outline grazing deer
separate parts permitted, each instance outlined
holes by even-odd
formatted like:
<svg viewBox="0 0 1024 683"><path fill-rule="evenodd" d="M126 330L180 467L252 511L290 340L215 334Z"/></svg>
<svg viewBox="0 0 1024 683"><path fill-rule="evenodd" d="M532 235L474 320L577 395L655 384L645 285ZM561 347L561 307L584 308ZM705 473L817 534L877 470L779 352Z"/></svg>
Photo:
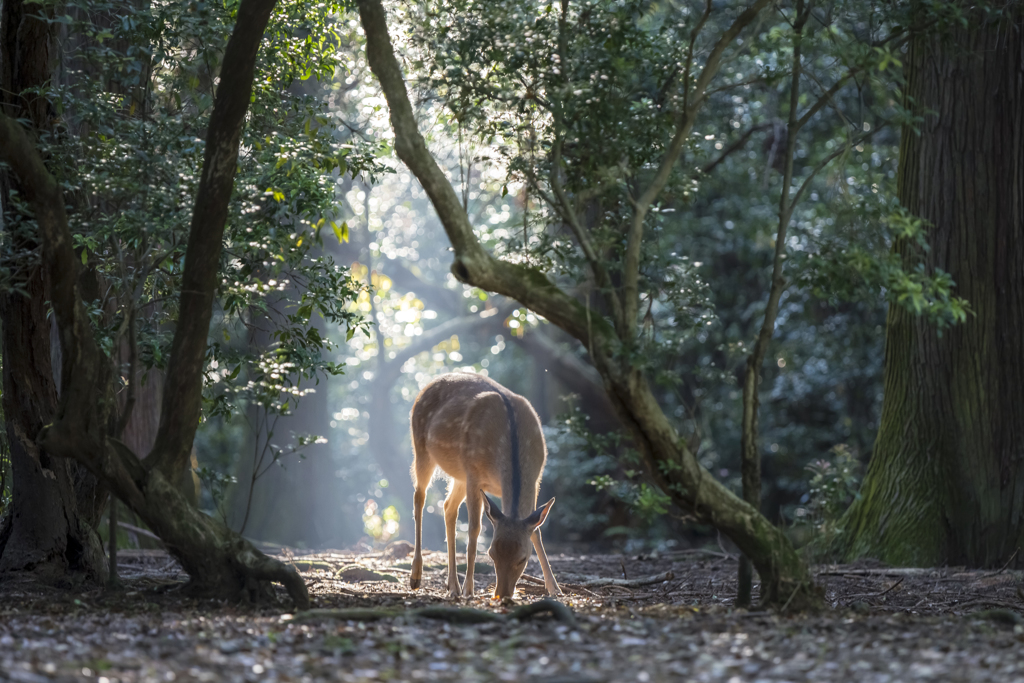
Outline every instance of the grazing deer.
<svg viewBox="0 0 1024 683"><path fill-rule="evenodd" d="M414 461L411 471L414 485L415 548L410 579L411 589L420 587L422 575L422 516L426 491L438 466L451 478L444 508L448 554L448 597L474 596L474 567L482 512L486 512L495 530L489 554L495 566L496 584L493 599L511 597L531 555L531 543L537 551L548 595L561 594L543 547L540 529L549 514L555 498L535 510L538 491L547 453L539 418L527 400L481 374L453 373L434 378L419 394L410 413ZM456 561L456 522L463 499L467 504L469 523L465 585L460 587ZM503 509L499 510L486 493L500 494Z"/></svg>

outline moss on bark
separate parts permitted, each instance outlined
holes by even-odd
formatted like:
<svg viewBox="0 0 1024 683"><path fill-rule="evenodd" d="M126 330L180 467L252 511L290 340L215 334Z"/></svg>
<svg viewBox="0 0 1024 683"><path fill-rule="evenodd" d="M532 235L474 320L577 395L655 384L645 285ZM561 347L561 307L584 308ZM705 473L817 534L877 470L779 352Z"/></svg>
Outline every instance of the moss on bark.
<svg viewBox="0 0 1024 683"><path fill-rule="evenodd" d="M948 564L989 567L1003 565L1024 543L1024 365L1019 361L1024 342L1024 91L1024 31L1019 2L997 19L975 17L968 28L958 28L943 36L920 36L913 41L907 59L907 95L923 116L919 134L905 129L900 154L899 197L904 206L929 222L930 251L921 253L905 242L895 246L909 268L919 262L950 273L975 314L941 336L924 321L895 306L889 311L886 342L885 396L880 429L860 497L845 516L835 548L846 561L869 555L891 564L929 566Z"/></svg>

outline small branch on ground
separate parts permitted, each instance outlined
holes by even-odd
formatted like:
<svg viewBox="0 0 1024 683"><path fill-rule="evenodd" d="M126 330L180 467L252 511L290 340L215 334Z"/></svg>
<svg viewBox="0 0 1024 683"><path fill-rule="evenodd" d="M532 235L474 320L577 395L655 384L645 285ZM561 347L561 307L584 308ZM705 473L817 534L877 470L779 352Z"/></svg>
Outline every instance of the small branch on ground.
<svg viewBox="0 0 1024 683"><path fill-rule="evenodd" d="M899 577L897 581L883 591L872 593L856 594L845 596L848 601L861 598L874 598L881 597L887 594L903 583L906 577L904 575L903 577Z"/></svg>
<svg viewBox="0 0 1024 683"><path fill-rule="evenodd" d="M935 573L941 570L933 568L881 568L877 569L868 569L826 570L817 572L816 576L891 576L895 577L902 576L923 576Z"/></svg>
<svg viewBox="0 0 1024 683"><path fill-rule="evenodd" d="M573 613L567 606L554 600L545 598L536 602L521 605L505 615L480 609L438 605L409 610L397 608L367 608L321 609L308 610L295 615L291 621L297 623L307 623L330 619L366 622L405 616L441 620L449 623L464 624L503 622L510 620L522 621L537 614L550 613L557 620L573 628L577 626Z"/></svg>
<svg viewBox="0 0 1024 683"><path fill-rule="evenodd" d="M614 586L630 588L648 585L674 579L674 574L671 570L660 574L634 579L596 578L585 581L579 584L584 587L589 588L608 586Z"/></svg>
<svg viewBox="0 0 1024 683"><path fill-rule="evenodd" d="M1014 552L1009 559L997 573L997 574L1001 574L1007 570L1007 569L1017 556L1020 550L1019 546Z"/></svg>

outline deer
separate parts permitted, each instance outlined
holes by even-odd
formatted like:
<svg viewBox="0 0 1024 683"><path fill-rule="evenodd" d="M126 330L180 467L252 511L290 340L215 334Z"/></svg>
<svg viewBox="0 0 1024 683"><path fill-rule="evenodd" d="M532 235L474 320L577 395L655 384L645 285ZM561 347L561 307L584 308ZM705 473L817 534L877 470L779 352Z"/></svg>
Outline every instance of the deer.
<svg viewBox="0 0 1024 683"><path fill-rule="evenodd" d="M524 571L532 550L536 550L543 574L546 592L553 596L561 593L544 548L540 529L550 514L555 498L537 508L537 496L546 458L546 446L539 418L528 400L481 374L447 373L432 380L417 395L410 416L414 461L411 469L414 491L415 542L409 587L419 589L422 578L422 518L426 492L438 468L449 477L448 493L443 505L448 556L448 598L473 597L477 541L481 529L482 513L486 513L494 532L488 553L495 567L496 583L492 600L514 597L516 585ZM469 519L465 584L461 587L456 564L456 524L462 501L466 502ZM501 499L500 510L487 494L499 495Z"/></svg>

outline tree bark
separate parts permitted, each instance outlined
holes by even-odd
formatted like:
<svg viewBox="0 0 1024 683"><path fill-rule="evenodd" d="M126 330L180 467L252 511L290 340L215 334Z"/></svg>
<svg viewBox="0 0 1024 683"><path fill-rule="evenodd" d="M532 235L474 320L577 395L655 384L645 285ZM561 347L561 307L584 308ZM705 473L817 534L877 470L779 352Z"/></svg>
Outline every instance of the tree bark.
<svg viewBox="0 0 1024 683"><path fill-rule="evenodd" d="M930 251L923 253L904 241L895 245L909 270L918 262L950 273L975 312L966 322L940 334L930 324L899 306L890 306L887 323L884 402L879 433L859 499L846 514L838 549L847 560L870 555L890 564L928 566L947 564L986 567L1000 566L1016 554L1016 567L1024 566L1024 555L1015 552L1024 545L1024 350L1024 36L1019 3L998 21L971 21L971 29L956 28L948 36L915 38L907 58L907 97L923 117L919 134L905 128L900 154L899 197L904 207L929 222Z"/></svg>
<svg viewBox="0 0 1024 683"><path fill-rule="evenodd" d="M761 597L765 604L800 608L818 606L821 598L807 568L783 533L751 506L736 496L702 467L659 406L643 372L628 361L635 333L637 297L629 281L623 285L622 316L611 323L555 285L546 275L530 267L494 259L480 243L454 189L432 157L418 128L388 31L385 12L380 0L358 0L357 4L367 40L367 59L382 87L389 106L397 154L419 180L437 212L456 254L451 271L460 281L517 299L582 342L587 348L619 416L632 433L652 478L679 506L727 534L752 561L762 578ZM650 202L649 195L665 185L711 79L718 70L724 49L767 3L757 0L720 35L694 85L693 104L686 110L651 185L637 203ZM635 220L625 261L627 275L639 267L629 257L640 234Z"/></svg>
<svg viewBox="0 0 1024 683"><path fill-rule="evenodd" d="M27 571L46 581L65 580L102 583L107 575L102 548L94 530L106 492L99 490L97 479L76 462L55 458L35 445L36 436L57 410L57 394L51 358L51 336L46 304L47 296L43 275L34 255L39 245L28 216L16 216L10 203L10 190L22 191L17 179L6 173L0 181L0 205L5 214L5 258L14 260L17 291L10 289L0 294L3 355L3 405L11 453L13 501L9 513L0 524L0 572ZM0 18L0 101L6 114L31 120L38 131L50 131L54 111L44 96L27 94L30 89L45 85L54 73L56 26L34 16L40 13L52 15L53 8L26 4L23 0L4 1Z"/></svg>
<svg viewBox="0 0 1024 683"><path fill-rule="evenodd" d="M46 169L29 138L15 120L0 114L0 159L6 161L22 183L24 197L32 206L42 239L43 269L48 281L51 305L60 332L63 355L61 399L53 420L36 439L39 446L55 456L78 459L92 471L161 538L191 576L193 592L207 596L254 599L268 592L268 580L283 583L298 608L308 608L309 599L305 584L296 570L264 555L217 520L194 509L173 483L188 463L201 399L203 362L222 247L222 240L244 118L250 99L257 52L276 0L242 0L226 50L207 136L203 168L185 260L178 321L173 341L157 445L144 464L128 447L110 435L111 400L104 395L112 369L110 361L98 347L76 282L79 263L73 250L61 189Z"/></svg>

